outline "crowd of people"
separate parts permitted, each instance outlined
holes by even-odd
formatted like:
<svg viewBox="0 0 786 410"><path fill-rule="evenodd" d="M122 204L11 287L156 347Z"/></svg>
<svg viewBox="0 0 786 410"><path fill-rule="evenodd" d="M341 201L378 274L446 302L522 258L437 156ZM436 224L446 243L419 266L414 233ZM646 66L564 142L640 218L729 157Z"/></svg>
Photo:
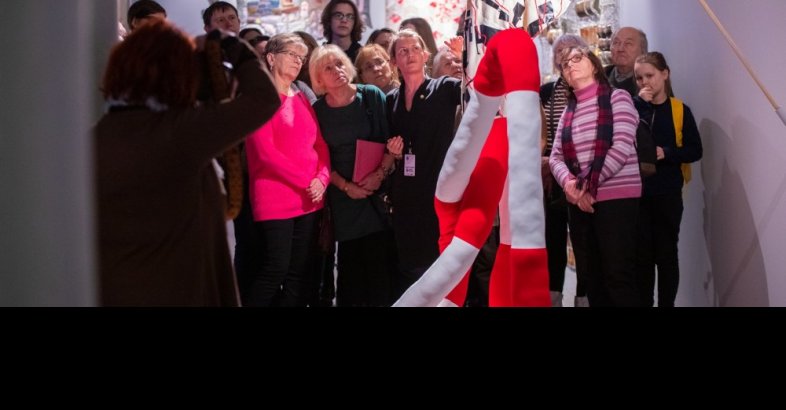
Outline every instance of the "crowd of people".
<svg viewBox="0 0 786 410"><path fill-rule="evenodd" d="M322 14L325 45L302 31L265 36L255 25L242 25L234 5L218 0L202 13L206 35L193 39L166 21L166 11L153 0L139 0L128 9L129 34L113 49L101 84L108 110L95 128L101 297L105 306L333 306L384 306L390 306L438 259L441 229L433 206L437 180L461 116L463 66L461 33L438 47L427 20L415 17L402 21L398 31L386 28L373 31L365 45L360 44L364 25L352 0L330 0ZM670 69L663 54L649 51L645 33L625 26L612 35L612 65L605 67L580 36L565 34L553 43L553 61L559 79L541 87L542 124L546 137L541 160L551 306L561 306L569 236L576 261L577 284L575 306L654 306L656 270L658 306L674 306L679 282L678 241L683 207L681 190L690 177L688 164L702 159L701 139L689 107L673 96ZM495 228L472 270L465 306L487 306L489 278L500 230ZM231 190L219 157L234 146L241 150L243 199L238 215L227 225L224 199ZM651 129L657 152L657 173L641 176L635 141L641 117ZM222 58L233 68L218 79L203 68L211 58L209 42L220 45ZM232 97L219 101L203 97L204 84L228 79ZM370 171L360 175L357 170L372 151L376 162ZM227 226L234 237L234 249L227 245Z"/></svg>

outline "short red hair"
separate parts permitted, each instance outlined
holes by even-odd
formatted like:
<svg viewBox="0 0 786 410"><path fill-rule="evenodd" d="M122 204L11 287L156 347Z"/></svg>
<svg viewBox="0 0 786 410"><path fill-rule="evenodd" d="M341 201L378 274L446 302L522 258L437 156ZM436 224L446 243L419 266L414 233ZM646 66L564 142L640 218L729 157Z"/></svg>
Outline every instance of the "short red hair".
<svg viewBox="0 0 786 410"><path fill-rule="evenodd" d="M189 36L165 21L158 21L144 26L132 32L126 39L115 46L112 50L102 83L102 91L105 98L123 99L133 103L143 103L150 97L155 97L159 102L174 108L190 107L195 101L198 82L197 60L194 42Z"/></svg>

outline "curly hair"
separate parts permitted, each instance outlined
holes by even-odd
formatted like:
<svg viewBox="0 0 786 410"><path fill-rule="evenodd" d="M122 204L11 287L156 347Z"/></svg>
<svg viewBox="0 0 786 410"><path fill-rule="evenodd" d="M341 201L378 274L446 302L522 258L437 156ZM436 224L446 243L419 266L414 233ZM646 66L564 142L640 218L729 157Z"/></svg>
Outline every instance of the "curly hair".
<svg viewBox="0 0 786 410"><path fill-rule="evenodd" d="M140 27L113 48L103 77L101 89L105 98L123 99L135 103L144 103L150 96L169 106L181 108L193 105L195 100L198 81L197 57L193 40L186 34L165 21L159 21Z"/></svg>

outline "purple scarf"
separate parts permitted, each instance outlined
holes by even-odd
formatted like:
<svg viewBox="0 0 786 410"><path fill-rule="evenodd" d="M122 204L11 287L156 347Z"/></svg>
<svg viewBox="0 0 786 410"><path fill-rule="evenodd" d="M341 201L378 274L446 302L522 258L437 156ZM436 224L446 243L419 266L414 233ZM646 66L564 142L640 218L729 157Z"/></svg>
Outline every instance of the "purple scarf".
<svg viewBox="0 0 786 410"><path fill-rule="evenodd" d="M593 153L593 158L588 168L581 170L572 136L572 124L577 102L575 96L571 96L563 116L563 125L561 139L564 160L569 170L577 179L576 187L581 190L585 185L593 198L597 197L597 191L601 172L605 161L606 155L612 143L613 131L613 116L611 104L611 98L612 88L604 84L598 84L597 96L598 108L597 130Z"/></svg>

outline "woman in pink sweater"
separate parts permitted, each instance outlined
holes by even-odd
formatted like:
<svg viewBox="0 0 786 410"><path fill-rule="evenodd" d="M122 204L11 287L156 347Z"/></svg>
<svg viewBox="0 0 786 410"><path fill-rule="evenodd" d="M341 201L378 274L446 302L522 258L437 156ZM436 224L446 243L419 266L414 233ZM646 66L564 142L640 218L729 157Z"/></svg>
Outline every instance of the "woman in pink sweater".
<svg viewBox="0 0 786 410"><path fill-rule="evenodd" d="M636 287L635 268L636 236L636 222L641 186L637 155L634 145L638 116L629 94L625 91L611 88L605 76L600 60L585 47L571 47L563 50L561 58L562 75L570 87L567 107L558 126L549 162L553 175L565 192L569 204L569 225L578 274L587 278L589 306L640 306L640 296Z"/></svg>
<svg viewBox="0 0 786 410"><path fill-rule="evenodd" d="M258 272L253 272L250 284L242 298L245 306L305 306L312 297L318 286L312 260L316 245L319 210L323 209L325 189L329 182L329 152L321 134L315 115L308 101L292 84L300 71L308 50L300 37L293 34L283 34L272 37L267 45L265 58L281 98L281 107L270 121L249 136L246 147L250 182L250 199L256 227L265 248L260 250L264 260Z"/></svg>

